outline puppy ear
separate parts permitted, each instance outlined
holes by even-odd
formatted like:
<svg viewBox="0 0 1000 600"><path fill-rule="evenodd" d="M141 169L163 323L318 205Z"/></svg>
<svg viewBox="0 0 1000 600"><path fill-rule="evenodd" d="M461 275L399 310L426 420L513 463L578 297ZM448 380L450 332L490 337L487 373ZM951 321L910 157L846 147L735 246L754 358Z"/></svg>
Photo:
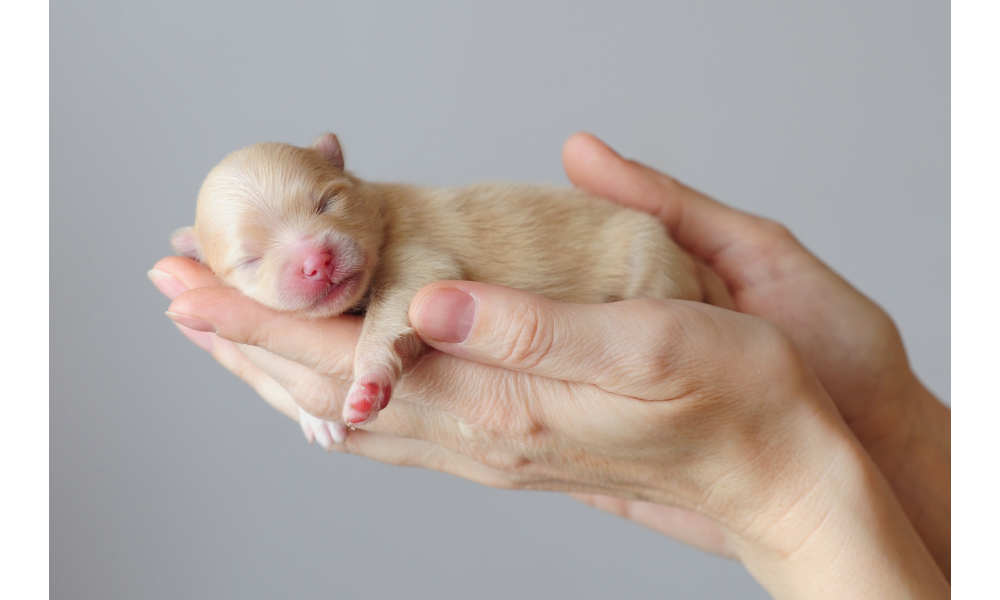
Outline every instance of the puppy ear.
<svg viewBox="0 0 1000 600"><path fill-rule="evenodd" d="M339 170L344 170L344 160L339 141L336 135L332 133L328 133L323 135L313 142L311 146L315 150L319 151L326 161Z"/></svg>
<svg viewBox="0 0 1000 600"><path fill-rule="evenodd" d="M188 226L177 230L171 235L171 244L175 251L182 255L203 263L203 257L200 245L194 235L192 226Z"/></svg>

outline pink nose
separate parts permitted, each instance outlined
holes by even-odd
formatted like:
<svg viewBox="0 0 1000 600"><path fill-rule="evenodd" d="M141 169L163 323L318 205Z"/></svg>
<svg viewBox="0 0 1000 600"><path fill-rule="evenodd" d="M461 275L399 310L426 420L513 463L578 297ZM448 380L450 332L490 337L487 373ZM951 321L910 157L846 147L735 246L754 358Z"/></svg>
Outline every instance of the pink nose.
<svg viewBox="0 0 1000 600"><path fill-rule="evenodd" d="M307 279L316 280L329 279L333 270L333 256L329 251L318 249L311 249L304 252L302 258L302 275Z"/></svg>

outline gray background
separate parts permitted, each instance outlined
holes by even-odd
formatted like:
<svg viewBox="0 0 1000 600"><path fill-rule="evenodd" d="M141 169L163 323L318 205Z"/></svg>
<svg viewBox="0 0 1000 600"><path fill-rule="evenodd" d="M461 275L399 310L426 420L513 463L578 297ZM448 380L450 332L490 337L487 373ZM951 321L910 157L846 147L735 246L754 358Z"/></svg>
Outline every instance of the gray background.
<svg viewBox="0 0 1000 600"><path fill-rule="evenodd" d="M51 3L51 589L53 598L310 598L322 597L493 598L758 598L766 595L738 563L703 554L559 495L492 490L433 472L392 467L307 446L296 427L177 333L162 312L168 304L143 275L168 249L169 232L192 221L196 190L207 171L228 151L265 139L305 144L327 129L341 135L350 169L367 178L443 185L492 179L564 183L559 158L562 141L576 130L592 130L625 154L656 166L733 205L781 220L826 261L889 310L899 324L918 375L945 400L949 392L949 9L947 2L506 2L480 7L467 2L386 3L378 2L81 3L62 0Z"/></svg>

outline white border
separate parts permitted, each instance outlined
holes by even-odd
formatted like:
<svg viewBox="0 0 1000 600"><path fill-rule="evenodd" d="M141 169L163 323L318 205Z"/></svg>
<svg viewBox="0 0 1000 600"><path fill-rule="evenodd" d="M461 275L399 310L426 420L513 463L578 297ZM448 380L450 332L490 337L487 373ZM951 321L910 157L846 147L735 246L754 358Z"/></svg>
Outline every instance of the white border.
<svg viewBox="0 0 1000 600"><path fill-rule="evenodd" d="M1000 22L1000 6L997 2L958 0L952 3L952 405L955 412L953 431L953 578L956 597L983 597L996 591L997 550L996 541L1000 535L1000 510L996 507L1000 491L997 462L1000 456L1000 398L995 380L1000 360L997 300L1000 295L1000 252L1000 183L1000 46L997 33Z"/></svg>
<svg viewBox="0 0 1000 600"><path fill-rule="evenodd" d="M49 500L48 389L49 324L48 305L49 276L48 217L49 187L48 156L49 149L48 10L47 2L6 3L0 15L0 70L4 92L0 98L4 138L0 143L0 170L4 227L0 239L3 260L0 312L4 317L4 334L0 348L0 362L3 366L3 411L0 420L0 469L3 493L0 497L0 529L5 533L0 541L0 562L4 576L0 580L0 598L49 598Z"/></svg>

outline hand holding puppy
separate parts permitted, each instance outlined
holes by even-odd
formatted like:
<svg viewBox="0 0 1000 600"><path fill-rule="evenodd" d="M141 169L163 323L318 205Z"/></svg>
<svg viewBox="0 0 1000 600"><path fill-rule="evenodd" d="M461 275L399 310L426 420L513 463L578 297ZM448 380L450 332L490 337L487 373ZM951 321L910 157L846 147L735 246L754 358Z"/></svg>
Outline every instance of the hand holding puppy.
<svg viewBox="0 0 1000 600"><path fill-rule="evenodd" d="M420 292L411 307L410 318L427 343L446 352L427 354L402 383L391 406L370 429L348 432L345 450L381 461L434 468L493 486L600 494L673 506L696 513L718 525L724 542L777 597L823 597L814 591L821 587L837 597L862 588L880 597L940 597L947 593L944 581L889 491L787 336L764 321L706 305L680 301L634 300L605 305L564 304L517 290L473 282L435 282ZM170 309L211 321L221 336L242 343L253 343L276 355L292 357L316 378L293 372L286 382L296 400L305 401L318 380L337 377L352 330L352 318L324 321L319 329L283 320L293 318L264 309L257 313L239 304L255 304L226 288L201 288L179 295ZM309 335L310 352L302 354L302 334Z"/></svg>
<svg viewBox="0 0 1000 600"><path fill-rule="evenodd" d="M948 590L881 478L845 426L796 347L783 332L760 320L694 303L644 300L596 306L563 304L507 288L455 281L435 283L421 290L410 307L410 320L427 344L477 363L438 353L425 356L402 385L391 409L369 430L347 435L346 450L385 461L434 468L493 485L571 491L667 504L698 514L703 520L688 532L714 548L730 548L773 593L780 597L817 597L819 587L836 597L857 590L881 597L937 597ZM220 339L213 339L213 353L276 404L292 411L291 397L318 410L324 403L337 410L337 398L325 390L349 370L351 345L359 333L355 316L308 323L261 307L229 289L199 289L179 296L170 310L207 321L222 337L268 349L251 351L257 367ZM656 178L604 152L586 139L574 138L632 178L617 177L647 197L665 197ZM157 269L174 274L190 288L208 279L200 266L177 258L162 260ZM812 262L785 260L782 265L804 265L820 274ZM567 145L568 169L574 178L572 143ZM692 248L722 272L718 262ZM729 281L738 301L742 290ZM173 284L161 276L161 289ZM778 248L794 255L792 245Z"/></svg>

